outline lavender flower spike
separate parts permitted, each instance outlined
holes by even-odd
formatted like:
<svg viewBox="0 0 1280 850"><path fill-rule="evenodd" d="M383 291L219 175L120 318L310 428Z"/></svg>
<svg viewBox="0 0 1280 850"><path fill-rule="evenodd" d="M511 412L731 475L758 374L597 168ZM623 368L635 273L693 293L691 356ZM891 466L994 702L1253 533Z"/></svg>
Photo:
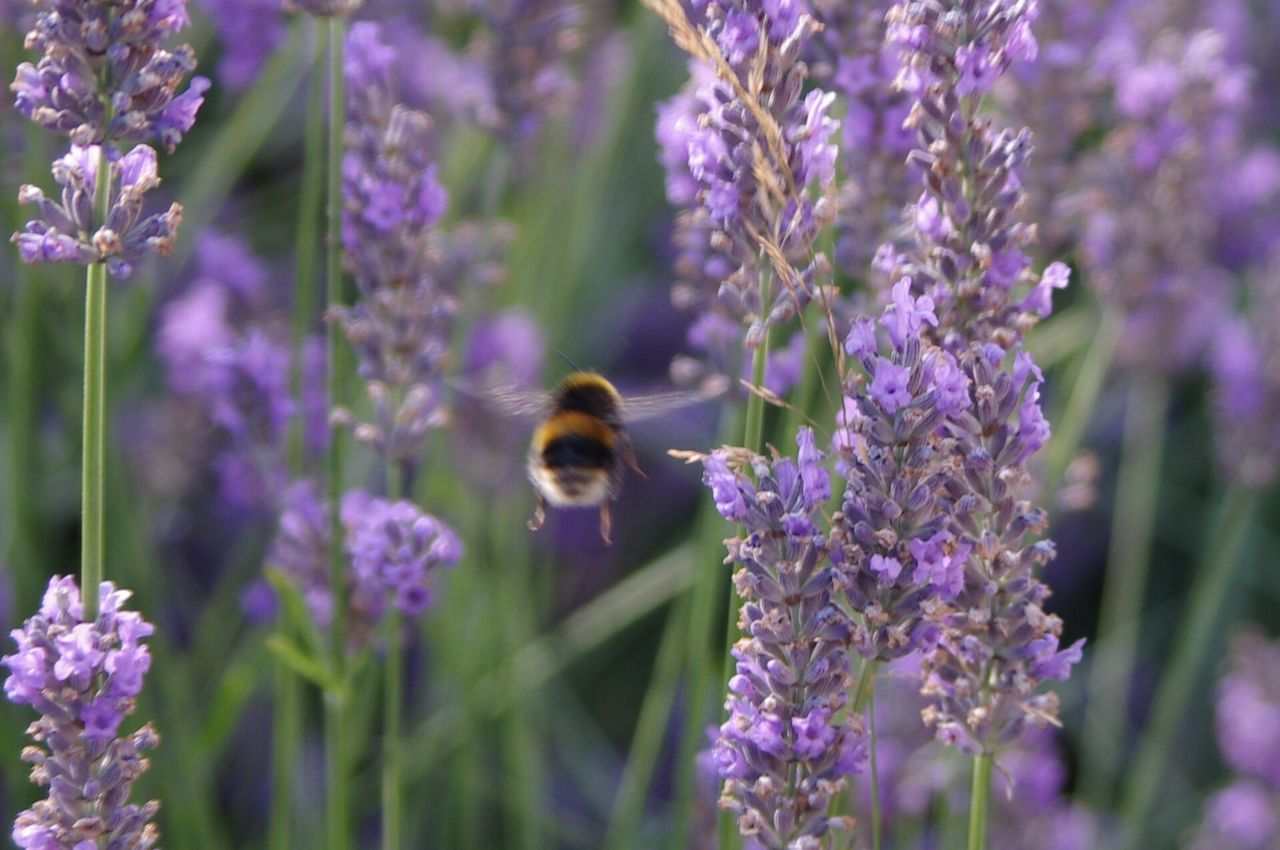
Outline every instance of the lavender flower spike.
<svg viewBox="0 0 1280 850"><path fill-rule="evenodd" d="M359 21L348 34L345 72L348 84L347 150L343 165L343 257L362 294L355 306L332 308L329 318L340 325L355 350L375 410L371 421L355 424L356 437L399 466L409 465L419 453L431 429L444 422L440 381L445 369L460 289L492 273L487 251L501 245L503 238L477 240L463 227L446 234L438 226L449 202L431 155L430 120L426 114L397 103L389 73L398 56L384 41L377 25ZM339 421L352 419L346 411L339 412Z"/></svg>
<svg viewBox="0 0 1280 850"><path fill-rule="evenodd" d="M851 683L848 622L832 601L839 577L828 559L827 542L819 532L822 508L830 493L828 476L809 430L803 428L798 436L799 461L777 456L772 461L741 451L720 450L704 459L704 481L712 490L719 513L746 528L747 537L727 541L730 559L741 565L733 579L743 602L738 624L745 636L732 648L737 670L729 683L728 720L722 725L713 755L724 784L720 805L738 815L740 831L768 850L815 850L832 847L832 828L848 829L848 819L829 816L829 803L844 790L849 775L861 772L868 754L861 716L845 711ZM755 482L739 468L748 465L755 471Z"/></svg>
<svg viewBox="0 0 1280 850"><path fill-rule="evenodd" d="M839 123L827 113L836 95L821 89L803 92L808 70L801 58L820 27L803 3L762 0L718 0L694 5L702 20L691 20L675 0L647 0L669 23L676 41L696 59L691 86L663 109L658 129L670 201L692 209L680 219L678 270L682 279L672 294L676 304L702 313L695 325L703 339L738 336L745 325L745 345L756 349L765 338L766 329L787 322L818 293L816 281L828 278L827 258L813 252L817 234L836 215L831 199L837 153L834 137ZM776 271L779 284L762 293L761 275ZM691 342L714 356L713 346L700 343L691 330ZM707 333L709 321L726 327L723 332ZM732 373L735 363L714 364Z"/></svg>
<svg viewBox="0 0 1280 850"><path fill-rule="evenodd" d="M51 578L39 612L11 633L18 650L0 660L10 671L3 688L12 702L33 706L42 716L28 728L37 745L25 748L22 758L32 765L31 781L49 788L49 796L17 815L12 835L17 846L26 850L81 849L103 847L146 850L157 843L158 833L152 821L160 805L154 800L141 805L126 803L133 783L149 766L142 753L157 746L159 737L149 723L134 732L122 735L119 726L133 710L151 659L143 640L155 630L136 613L122 609L131 592L117 590L110 581L100 585L100 613L95 622L84 622L80 592L71 576Z"/></svg>
<svg viewBox="0 0 1280 850"><path fill-rule="evenodd" d="M169 255L182 217L182 207L174 202L165 213L142 216L143 195L160 185L154 149L142 144L110 164L109 187L110 207L106 221L97 227L93 210L100 148L73 146L68 154L53 163L53 177L62 188L61 203L47 197L36 185L22 185L18 200L38 208L39 218L27 223L25 230L12 236L24 263L69 262L84 265L105 261L111 274L121 278L129 277L135 264L149 253Z"/></svg>
<svg viewBox="0 0 1280 850"><path fill-rule="evenodd" d="M1060 649L1061 620L1042 608L1049 591L1034 574L1054 553L1052 542L1042 539L1048 515L1023 497L1031 480L1025 462L1047 441L1050 431L1039 405L1040 369L1020 346L1025 333L1050 312L1052 290L1066 284L1067 269L1059 263L1037 276L1026 252L1036 227L1021 220L1022 194L1019 172L1031 151L1028 131L995 130L976 114L979 98L1013 62L1034 60L1038 49L1029 29L1037 10L1034 0L1013 0L977 5L960 0L902 0L889 13L889 36L903 49L899 85L916 99L908 123L919 132L919 144L909 160L921 174L924 189L914 217L915 250L895 259L888 330L894 343L917 334L946 353L933 372L932 400L948 409L940 432L946 435L950 475L932 480L925 492L936 497L941 511L935 536L912 541L911 552L925 573L956 567L947 596L929 612L939 640L924 662L924 692L934 703L923 714L942 740L973 756L992 756L1026 727L1056 721L1057 696L1037 691L1046 679L1065 679L1081 654L1081 643ZM887 386L879 387L879 366L871 396L900 403ZM901 498L885 504L901 511ZM909 503L921 497L903 492Z"/></svg>
<svg viewBox="0 0 1280 850"><path fill-rule="evenodd" d="M190 24L184 0L37 0L38 19L26 39L26 48L44 52L38 64L21 63L12 86L17 111L34 122L67 136L77 146L156 141L171 151L190 128L210 82L201 76L192 79L189 89L177 94L183 78L195 68L195 56L186 44L171 51L160 46L164 40Z"/></svg>

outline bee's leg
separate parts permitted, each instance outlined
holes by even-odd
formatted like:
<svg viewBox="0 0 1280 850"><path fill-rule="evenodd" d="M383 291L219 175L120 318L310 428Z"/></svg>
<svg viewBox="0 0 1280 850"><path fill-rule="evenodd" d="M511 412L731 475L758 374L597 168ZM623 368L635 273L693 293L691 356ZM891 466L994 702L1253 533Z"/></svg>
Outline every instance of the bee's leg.
<svg viewBox="0 0 1280 850"><path fill-rule="evenodd" d="M612 545L611 533L612 529L611 503L607 500L600 504L600 530L601 536L606 545Z"/></svg>
<svg viewBox="0 0 1280 850"><path fill-rule="evenodd" d="M533 514L527 522L527 526L530 531L537 531L544 526L546 515L546 500L539 492L536 506Z"/></svg>
<svg viewBox="0 0 1280 850"><path fill-rule="evenodd" d="M633 449L629 441L628 441L623 448L622 452L623 458L628 467L640 477L644 479L648 477L639 466Z"/></svg>

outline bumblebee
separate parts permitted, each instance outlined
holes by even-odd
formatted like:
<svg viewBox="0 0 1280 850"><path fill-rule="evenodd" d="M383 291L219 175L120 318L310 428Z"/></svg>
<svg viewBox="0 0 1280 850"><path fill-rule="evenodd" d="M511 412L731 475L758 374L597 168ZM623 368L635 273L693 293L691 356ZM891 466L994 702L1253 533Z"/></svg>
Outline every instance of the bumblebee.
<svg viewBox="0 0 1280 850"><path fill-rule="evenodd" d="M708 397L692 392L661 393L624 398L608 379L595 372L574 371L550 391L491 388L485 394L506 413L539 415L541 419L533 434L526 460L527 475L537 494L537 505L527 524L530 531L538 531L545 522L548 507L599 507L600 535L607 545L612 542L612 503L618 498L627 469L646 477L638 465L626 425Z"/></svg>

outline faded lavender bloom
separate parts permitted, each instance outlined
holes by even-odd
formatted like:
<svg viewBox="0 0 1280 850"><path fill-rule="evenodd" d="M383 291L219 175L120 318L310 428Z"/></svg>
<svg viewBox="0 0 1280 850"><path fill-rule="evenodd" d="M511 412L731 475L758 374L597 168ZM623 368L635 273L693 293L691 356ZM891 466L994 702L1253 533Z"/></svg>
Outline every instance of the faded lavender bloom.
<svg viewBox="0 0 1280 850"><path fill-rule="evenodd" d="M291 11L300 10L317 17L348 17L363 6L363 0L284 0L285 8Z"/></svg>
<svg viewBox="0 0 1280 850"><path fill-rule="evenodd" d="M161 310L156 345L161 361L166 365L169 388L194 403L218 432L211 462L223 497L233 505L259 507L273 504L286 482L285 451L289 425L297 415L304 416L304 446L311 455L323 449L327 439L327 401L324 388L324 345L318 338L306 339L303 349L303 377L300 399L292 395L290 345L287 327L272 316L274 308L265 289L266 270L242 239L211 232L202 235L197 251L195 281Z"/></svg>
<svg viewBox="0 0 1280 850"><path fill-rule="evenodd" d="M487 252L501 250L502 234L488 241L477 238L474 229L458 228L446 235L437 227L449 200L430 157L429 116L396 103L389 80L397 54L381 40L376 24L355 23L348 37L346 72L350 91L344 181L344 261L358 283L362 296L352 308L333 308L330 318L340 324L355 350L375 410L371 421L355 424L356 436L397 465L409 465L419 454L430 430L444 423L440 380L445 370L460 290L473 283L484 282L497 274ZM341 410L339 419L350 422L352 414Z"/></svg>
<svg viewBox="0 0 1280 850"><path fill-rule="evenodd" d="M1251 150L1243 134L1250 109L1251 70L1228 56L1226 38L1211 28L1188 32L1162 28L1152 33L1119 29L1100 45L1093 63L1104 71L1116 112L1105 123L1112 128L1081 164L1081 191L1069 201L1082 227L1080 261L1086 279L1126 320L1119 356L1125 366L1165 373L1187 369L1199 361L1230 301L1232 269L1252 260L1257 250L1231 234L1248 234L1251 220L1269 220L1260 214L1280 188L1280 167L1267 166L1268 156Z"/></svg>
<svg viewBox="0 0 1280 850"><path fill-rule="evenodd" d="M26 47L44 54L37 64L20 63L12 87L18 112L36 123L67 136L76 147L106 144L113 155L116 143L157 141L171 152L191 126L210 82L200 76L192 79L188 88L179 95L182 79L195 68L195 56L187 44L170 51L161 46L163 41L189 24L185 0L38 0L39 15L34 28L27 34Z"/></svg>
<svg viewBox="0 0 1280 850"><path fill-rule="evenodd" d="M455 566L461 555L461 542L448 526L406 501L390 503L358 489L344 494L341 511L345 544L349 639L353 646L361 646L370 638L392 605L411 617L421 613L433 602L439 569ZM311 481L303 479L292 484L284 493L278 529L267 560L297 586L315 624L324 627L332 621L333 604L330 583L329 545L332 537L328 509Z"/></svg>
<svg viewBox="0 0 1280 850"><path fill-rule="evenodd" d="M519 144L535 135L547 116L566 109L573 101L576 84L569 67L569 58L579 45L583 10L580 4L571 0L480 0L472 5L484 25L471 46L471 51L487 67L492 98L491 128L505 138Z"/></svg>
<svg viewBox="0 0 1280 850"><path fill-rule="evenodd" d="M704 459L704 479L722 516L746 527L746 537L727 541L730 559L741 566L733 578L743 604L738 623L745 636L735 644L736 673L729 682L728 720L721 726L713 756L724 785L720 806L737 814L740 832L769 850L813 850L834 846L830 830L851 826L847 818L829 816L829 803L845 789L848 776L861 771L868 755L861 715L845 711L851 684L848 623L833 601L839 579L820 529L824 504L830 496L829 479L809 428L798 433L798 460L776 456L772 461L744 452L717 451Z"/></svg>
<svg viewBox="0 0 1280 850"><path fill-rule="evenodd" d="M1247 632L1234 637L1228 661L1228 669L1217 688L1217 736L1222 755L1233 776L1231 782L1207 801L1204 821L1189 845L1196 850L1273 850L1280 835L1280 643L1270 642L1258 632Z"/></svg>
<svg viewBox="0 0 1280 850"><path fill-rule="evenodd" d="M754 349L763 341L766 327L783 324L818 293L819 282L829 276L828 261L814 250L817 234L835 215L831 198L837 153L834 137L839 124L827 114L835 95L820 89L803 92L808 67L799 59L819 28L803 3L778 3L753 0L716 0L694 6L703 16L693 22L682 16L668 20L682 45L694 52L693 78L686 90L660 109L658 132L670 201L684 209L676 232L678 282L672 293L677 306L700 313L693 327L716 324L716 333L703 339L724 341L722 354L691 335L691 343L712 355L710 369L733 375L741 358L741 327L746 326L745 344ZM761 274L777 274L768 303L761 303ZM714 51L691 34L694 27L704 27L714 43Z"/></svg>
<svg viewBox="0 0 1280 850"><path fill-rule="evenodd" d="M243 90L256 79L263 65L285 37L285 21L280 0L198 0L201 6L217 31L222 50L217 69L220 84L231 90Z"/></svg>
<svg viewBox="0 0 1280 850"><path fill-rule="evenodd" d="M159 836L152 821L160 805L154 800L141 805L126 803L134 781L149 767L144 754L160 741L150 722L130 734L121 734L121 724L134 710L151 658L143 640L155 630L139 614L122 608L131 594L105 581L100 586L100 613L95 621L85 623L79 590L72 576L51 578L38 613L11 633L18 650L0 660L10 671L4 685L6 696L15 703L32 705L41 715L27 730L37 745L24 748L22 759L32 765L31 781L49 788L49 796L17 815L12 835L17 846L31 850L82 850L99 847L152 848Z"/></svg>
<svg viewBox="0 0 1280 850"><path fill-rule="evenodd" d="M911 553L927 576L945 576L947 596L928 613L939 639L924 661L924 693L933 701L923 716L942 740L970 755L993 754L1017 738L1025 726L1051 722L1057 712L1056 694L1036 692L1047 678L1065 679L1081 654L1081 643L1059 649L1062 622L1041 607L1049 592L1033 573L1055 553L1051 542L1040 539L1049 523L1045 512L1021 497L1031 486L1025 462L1048 440L1049 428L1039 406L1040 370L1020 345L1026 332L1051 311L1051 290L1067 285L1066 266L1052 264L1042 277L1031 271L1027 249L1036 231L1019 217L1021 191L1018 172L1031 151L1028 132L995 131L986 120L974 117L978 100L1013 61L1034 59L1038 49L1030 30L1036 4L1020 0L975 6L956 0L903 0L889 13L890 35L904 49L899 84L916 98L910 121L919 133L920 145L910 156L926 187L915 214L916 250L895 260L893 298L882 321L896 349L918 336L935 341L945 354L932 403L946 406L940 429L948 441L950 475L931 482L918 497L934 494L944 515L935 537L914 540ZM881 358L868 393L889 414L916 397L903 365ZM916 491L903 489L888 505L896 513ZM865 346L865 331L854 343Z"/></svg>
<svg viewBox="0 0 1280 850"><path fill-rule="evenodd" d="M967 770L964 761L941 754L919 719L928 702L919 693L922 654L913 653L882 667L875 684L876 748L880 810L884 836L898 837L933 819L940 812L949 812L957 823L968 815ZM1068 772L1052 729L1043 729L1026 735L1001 752L1001 770L995 774L989 823L989 846L1006 850L1090 850L1099 846L1100 829L1097 818L1089 811L1072 803L1066 792ZM870 776L859 776L860 811L869 811L871 804ZM869 818L859 818L856 847L870 846Z"/></svg>
<svg viewBox="0 0 1280 850"><path fill-rule="evenodd" d="M22 185L19 194L20 203L37 206L39 216L13 237L22 260L27 263L68 262L85 265L105 261L111 274L126 279L137 262L152 252L166 257L171 250L182 215L182 207L174 202L166 212L142 216L143 195L160 185L154 149L140 144L126 155L110 164L110 209L105 223L95 223L94 203L100 147L73 145L69 153L53 163L53 178L62 187L61 203L49 198L36 185Z"/></svg>
<svg viewBox="0 0 1280 850"><path fill-rule="evenodd" d="M544 330L531 314L518 308L477 319L468 336L462 371L470 380L508 385L522 389L531 389L540 386L543 363L547 347ZM451 432L459 453L467 459L461 470L465 476L491 493L503 492L523 482L525 472L510 460L523 454L529 438L527 425L514 418L495 416L483 399L457 393L451 411L455 426Z"/></svg>
<svg viewBox="0 0 1280 850"><path fill-rule="evenodd" d="M1247 290L1249 301L1247 310L1222 322L1217 329L1210 360L1216 386L1214 396L1217 419L1217 450L1220 462L1232 478L1250 487L1265 488L1275 481L1280 470L1280 253L1269 265L1249 275Z"/></svg>
<svg viewBox="0 0 1280 850"><path fill-rule="evenodd" d="M902 210L914 200L917 183L904 162L916 143L915 133L904 124L912 105L912 98L894 85L899 66L899 45L886 38L886 12L892 4L887 0L877 0L856 8L845 0L813 0L813 14L824 28L809 44L807 59L813 78L820 87L834 92L845 107L839 138L841 175L836 226L836 269L865 273L874 258L876 247L888 242L902 244L910 232L904 224Z"/></svg>

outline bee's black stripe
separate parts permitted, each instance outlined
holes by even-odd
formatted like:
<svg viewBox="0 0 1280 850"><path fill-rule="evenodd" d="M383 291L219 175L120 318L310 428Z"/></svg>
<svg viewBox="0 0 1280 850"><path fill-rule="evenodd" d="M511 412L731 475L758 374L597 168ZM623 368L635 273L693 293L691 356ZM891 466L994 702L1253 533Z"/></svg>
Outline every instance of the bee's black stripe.
<svg viewBox="0 0 1280 850"><path fill-rule="evenodd" d="M541 454L542 460L547 467L554 469L558 467L580 467L600 469L610 468L612 461L612 452L610 447L598 440L571 434L556 437L548 441Z"/></svg>

